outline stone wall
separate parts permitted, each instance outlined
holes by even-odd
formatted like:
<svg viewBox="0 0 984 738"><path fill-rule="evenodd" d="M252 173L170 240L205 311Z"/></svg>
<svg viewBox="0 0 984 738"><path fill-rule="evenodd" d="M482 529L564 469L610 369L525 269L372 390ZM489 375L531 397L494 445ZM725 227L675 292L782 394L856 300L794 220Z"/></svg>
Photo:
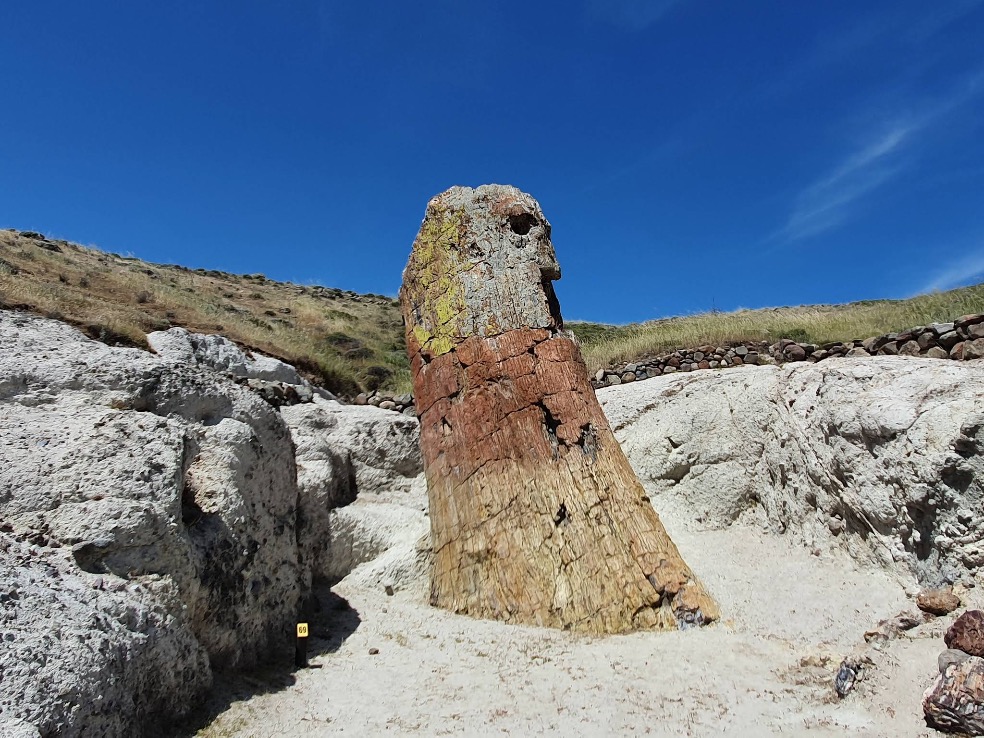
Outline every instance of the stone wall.
<svg viewBox="0 0 984 738"><path fill-rule="evenodd" d="M661 356L600 370L595 374L593 384L597 388L641 380L682 371L687 372L708 369L720 369L747 364L780 364L797 361L817 362L832 357L861 357L879 355L902 355L944 359L965 360L984 358L984 314L964 316L954 321L915 327L909 330L850 342L835 342L817 345L783 339L770 345L766 342L748 342L731 346L702 346L695 349L680 350Z"/></svg>
<svg viewBox="0 0 984 738"><path fill-rule="evenodd" d="M382 409L395 411L416 418L413 395L410 393L400 394L382 391L374 391L367 393L361 393L354 398L353 405L371 405Z"/></svg>

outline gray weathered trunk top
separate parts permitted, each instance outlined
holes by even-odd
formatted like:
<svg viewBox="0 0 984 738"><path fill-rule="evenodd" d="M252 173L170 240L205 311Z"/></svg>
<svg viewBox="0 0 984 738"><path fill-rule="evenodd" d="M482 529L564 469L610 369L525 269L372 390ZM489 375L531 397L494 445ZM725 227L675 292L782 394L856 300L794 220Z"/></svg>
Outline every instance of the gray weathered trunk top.
<svg viewBox="0 0 984 738"><path fill-rule="evenodd" d="M407 266L401 293L407 323L419 348L430 357L442 355L469 336L490 337L516 328L562 329L562 319L550 281L560 278L560 271L550 239L550 226L536 200L512 186L484 185L477 188L454 187L431 199Z"/></svg>

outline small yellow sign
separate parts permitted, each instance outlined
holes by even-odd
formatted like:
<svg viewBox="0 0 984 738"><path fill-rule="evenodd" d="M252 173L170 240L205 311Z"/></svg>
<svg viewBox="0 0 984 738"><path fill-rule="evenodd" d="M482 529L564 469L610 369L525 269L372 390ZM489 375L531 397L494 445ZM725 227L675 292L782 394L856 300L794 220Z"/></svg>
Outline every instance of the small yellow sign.
<svg viewBox="0 0 984 738"><path fill-rule="evenodd" d="M309 628L307 623L297 623L297 638L304 638L308 637L309 633Z"/></svg>

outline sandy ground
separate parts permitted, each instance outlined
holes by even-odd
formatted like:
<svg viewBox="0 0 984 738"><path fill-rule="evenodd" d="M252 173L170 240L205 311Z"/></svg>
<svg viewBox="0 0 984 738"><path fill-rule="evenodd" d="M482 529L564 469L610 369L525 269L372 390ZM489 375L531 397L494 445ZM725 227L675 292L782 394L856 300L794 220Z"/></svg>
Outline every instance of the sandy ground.
<svg viewBox="0 0 984 738"><path fill-rule="evenodd" d="M881 570L865 569L842 553L804 549L791 539L739 524L723 531L691 531L684 520L663 519L685 557L722 604L723 622L698 630L605 637L581 637L551 630L467 619L428 607L420 593L367 591L344 581L319 595L323 610L313 622L313 668L292 673L274 669L219 684L208 710L184 730L204 736L434 735L697 736L846 735L898 737L940 735L924 726L920 707L921 695L935 678L943 631L954 616L933 620L870 652L874 663L853 692L840 700L833 691L833 676L843 656L865 646L862 634L883 619L913 608L914 582L895 579Z"/></svg>

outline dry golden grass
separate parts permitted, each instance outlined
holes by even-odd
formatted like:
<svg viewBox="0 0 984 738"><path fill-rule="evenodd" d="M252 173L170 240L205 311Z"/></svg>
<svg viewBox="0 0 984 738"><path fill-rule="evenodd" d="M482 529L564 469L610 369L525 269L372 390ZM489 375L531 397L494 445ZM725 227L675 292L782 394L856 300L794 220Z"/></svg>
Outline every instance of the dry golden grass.
<svg viewBox="0 0 984 738"><path fill-rule="evenodd" d="M591 371L684 348L692 348L702 345L724 346L745 341L775 341L785 338L816 344L865 338L936 322L944 322L966 314L984 312L984 284L925 295L903 300L864 301L840 305L807 306L735 311L730 313L707 313L621 326L609 326L591 323L574 323L568 326L581 338L586 363Z"/></svg>
<svg viewBox="0 0 984 738"><path fill-rule="evenodd" d="M398 304L393 299L376 295L360 295L335 289L276 282L259 275L239 275L149 263L61 241L44 241L11 231L0 231L0 307L17 307L64 320L103 341L146 347L145 333L180 325L198 333L221 333L245 347L295 363L316 382L348 396L363 389L380 387L397 391L409 391L410 383Z"/></svg>
<svg viewBox="0 0 984 738"><path fill-rule="evenodd" d="M411 385L398 303L393 298L271 281L260 275L240 275L150 263L60 241L45 241L0 229L0 307L18 307L65 320L100 340L146 347L145 333L178 325L200 333L220 333L244 346L294 363L318 383L344 395L375 387L409 393ZM568 325L579 337L590 370L704 344L725 345L751 340L772 342L782 338L818 343L868 337L984 311L984 284L907 299L699 314L622 326L581 322Z"/></svg>

